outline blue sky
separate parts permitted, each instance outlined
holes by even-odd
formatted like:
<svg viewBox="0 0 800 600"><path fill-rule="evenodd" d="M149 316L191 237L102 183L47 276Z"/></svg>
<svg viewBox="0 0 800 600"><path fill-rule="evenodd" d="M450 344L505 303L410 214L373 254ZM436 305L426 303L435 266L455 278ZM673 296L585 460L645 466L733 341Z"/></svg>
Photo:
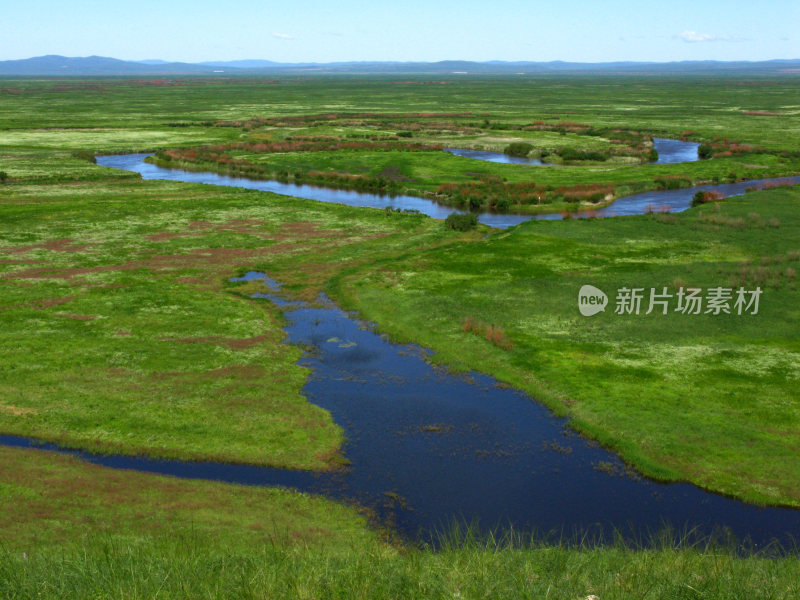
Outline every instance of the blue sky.
<svg viewBox="0 0 800 600"><path fill-rule="evenodd" d="M402 61L475 60L586 61L762 60L778 58L800 58L800 2L796 0L767 0L761 3L714 0L658 2L565 0L423 1L388 2L300 0L272 1L144 0L124 3L94 0L27 0L7 3L3 10L3 30L0 40L0 61L49 54L72 56L103 55L129 60L154 59L194 62L208 60L263 59L285 62L316 62L386 60Z"/></svg>

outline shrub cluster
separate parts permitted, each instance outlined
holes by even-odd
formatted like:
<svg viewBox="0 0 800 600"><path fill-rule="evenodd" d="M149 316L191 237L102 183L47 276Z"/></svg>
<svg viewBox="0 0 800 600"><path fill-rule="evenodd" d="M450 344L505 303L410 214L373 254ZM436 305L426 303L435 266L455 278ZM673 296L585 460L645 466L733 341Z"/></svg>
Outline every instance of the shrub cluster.
<svg viewBox="0 0 800 600"><path fill-rule="evenodd" d="M555 151L564 161L596 161L600 162L605 161L609 158L609 155L598 151L588 150L582 150L571 148L565 148Z"/></svg>
<svg viewBox="0 0 800 600"><path fill-rule="evenodd" d="M451 213L445 220L445 224L447 228L457 231L467 231L476 227L478 222L477 216L473 213Z"/></svg>
<svg viewBox="0 0 800 600"><path fill-rule="evenodd" d="M581 184L575 186L558 188L554 191L555 197L571 203L584 202L600 202L606 199L609 195L614 196L614 187L607 184Z"/></svg>
<svg viewBox="0 0 800 600"><path fill-rule="evenodd" d="M502 212L513 206L548 204L553 202L562 201L574 203L583 202L600 202L614 196L615 190L612 185L603 183L591 184L583 184L554 188L550 186L544 187L532 182L522 182L508 183L495 176L481 176L481 181L459 184L454 183L442 184L436 189L436 196L445 199L448 203L473 210L489 209Z"/></svg>
<svg viewBox="0 0 800 600"><path fill-rule="evenodd" d="M717 201L725 197L721 193L714 191L704 191L700 190L695 193L693 197L690 206L695 207L707 203Z"/></svg>
<svg viewBox="0 0 800 600"><path fill-rule="evenodd" d="M685 177L674 175L668 175L660 177L654 178L654 182L657 184L659 189L668 190L679 189L689 187L692 185L692 181Z"/></svg>
<svg viewBox="0 0 800 600"><path fill-rule="evenodd" d="M504 149L504 153L510 156L519 157L527 157L532 149L533 149L533 145L528 143L522 142L515 142L510 144Z"/></svg>
<svg viewBox="0 0 800 600"><path fill-rule="evenodd" d="M449 183L440 185L436 191L437 196L444 196L449 203L474 210L485 208L500 211L508 210L512 205L520 205L539 204L546 201L546 189L533 182L527 182L507 183L497 177L482 177L482 181L459 184Z"/></svg>

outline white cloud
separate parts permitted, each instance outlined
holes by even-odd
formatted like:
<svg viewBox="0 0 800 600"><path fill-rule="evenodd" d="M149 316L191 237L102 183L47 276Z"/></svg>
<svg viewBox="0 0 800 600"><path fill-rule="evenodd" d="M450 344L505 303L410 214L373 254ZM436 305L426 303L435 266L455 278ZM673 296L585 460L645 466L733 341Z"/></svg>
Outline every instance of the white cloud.
<svg viewBox="0 0 800 600"><path fill-rule="evenodd" d="M674 36L681 39L687 43L714 42L742 42L746 39L732 36L718 35L714 35L706 33L702 33L692 30L684 30L680 35Z"/></svg>
<svg viewBox="0 0 800 600"><path fill-rule="evenodd" d="M297 39L293 36L288 34L282 33L278 33L274 32L273 31L272 36L279 39L292 40Z"/></svg>

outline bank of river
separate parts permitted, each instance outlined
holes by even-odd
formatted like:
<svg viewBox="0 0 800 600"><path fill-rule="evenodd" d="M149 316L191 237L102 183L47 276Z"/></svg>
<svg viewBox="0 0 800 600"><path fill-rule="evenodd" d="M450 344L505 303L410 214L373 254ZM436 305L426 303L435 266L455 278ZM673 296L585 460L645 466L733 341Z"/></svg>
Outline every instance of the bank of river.
<svg viewBox="0 0 800 600"><path fill-rule="evenodd" d="M616 532L630 539L643 539L666 526L679 532L690 531L689 539L712 535L746 540L759 549L775 538L787 544L800 535L800 510L763 508L712 494L686 483L663 484L644 479L629 471L618 457L572 432L565 423L525 394L478 373L455 375L426 362L427 351L416 346L391 344L366 325L324 300L318 308L283 299L278 284L261 273L251 272L238 279L263 281L263 291L255 295L281 305L287 319L287 342L310 349L300 363L313 372L302 392L312 402L330 411L337 423L344 427L347 441L342 451L352 465L332 474L291 471L252 466L94 455L83 452L71 452L94 463L190 478L200 478L256 485L280 485L359 503L373 509L378 517L408 538L429 541L455 521L474 523L485 531L494 528L560 536L586 531L606 540ZM23 438L0 435L0 443L27 446L34 442Z"/></svg>

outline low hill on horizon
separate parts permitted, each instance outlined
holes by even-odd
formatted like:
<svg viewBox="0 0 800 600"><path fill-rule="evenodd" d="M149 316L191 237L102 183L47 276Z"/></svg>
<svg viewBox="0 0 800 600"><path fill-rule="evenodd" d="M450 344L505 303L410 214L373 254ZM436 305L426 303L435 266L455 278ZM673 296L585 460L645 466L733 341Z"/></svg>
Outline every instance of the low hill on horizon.
<svg viewBox="0 0 800 600"><path fill-rule="evenodd" d="M106 76L220 74L239 75L311 73L462 74L552 74L561 73L632 74L721 74L729 73L750 74L800 74L800 60L740 61L621 62L581 63L558 61L541 62L525 61L494 61L480 62L453 60L426 62L363 61L320 63L283 63L258 59L226 61L209 61L201 63L168 62L157 59L138 61L128 61L102 56L74 57L47 55L27 59L0 61L0 77L65 76Z"/></svg>

